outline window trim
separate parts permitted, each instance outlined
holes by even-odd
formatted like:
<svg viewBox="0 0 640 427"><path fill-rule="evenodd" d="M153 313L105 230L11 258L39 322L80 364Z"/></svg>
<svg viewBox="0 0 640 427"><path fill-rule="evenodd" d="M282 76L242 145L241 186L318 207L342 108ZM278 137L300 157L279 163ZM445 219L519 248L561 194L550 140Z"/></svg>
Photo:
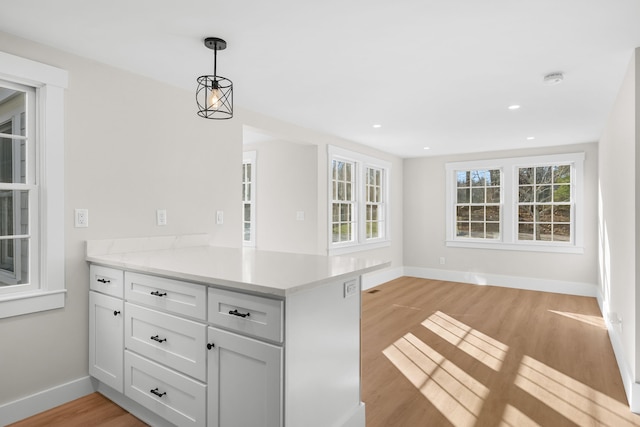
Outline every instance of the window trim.
<svg viewBox="0 0 640 427"><path fill-rule="evenodd" d="M250 233L250 241L244 240L244 196L242 202L243 203L242 210L243 214L242 223L243 226L242 231L242 236L243 246L248 247L256 247L256 174L256 167L257 151L243 151L243 164L251 164L251 187L250 210L251 221L250 222L251 226ZM244 180L244 173L243 178Z"/></svg>
<svg viewBox="0 0 640 427"><path fill-rule="evenodd" d="M445 163L446 177L446 228L445 232L446 246L453 247L562 253L584 253L584 235L583 225L584 209L584 166L585 152L574 153L481 160ZM517 168L525 167L560 164L572 164L572 238L570 242L526 241L517 240L518 212L518 191ZM468 239L456 238L455 229L456 171L467 169L500 169L502 173L501 188L501 238L494 240Z"/></svg>
<svg viewBox="0 0 640 427"><path fill-rule="evenodd" d="M352 151L337 146L327 145L327 152L327 251L329 255L338 255L358 251L374 249L391 246L390 221L391 193L390 189L391 163L374 157ZM332 206L333 202L332 181L332 163L334 159L355 163L355 206L356 224L355 231L356 235L354 241L332 243ZM383 170L383 217L384 223L383 228L384 234L381 238L366 239L366 221L365 172L367 167Z"/></svg>
<svg viewBox="0 0 640 427"><path fill-rule="evenodd" d="M31 277L30 281L37 280L37 289L0 294L0 318L4 318L64 307L66 290L65 283L64 204L58 202L64 199L64 92L68 83L68 71L0 51L0 79L36 88L36 119L38 123L37 137L38 143L38 173L35 178L40 188L40 214L39 223L40 231L39 264L37 278Z"/></svg>

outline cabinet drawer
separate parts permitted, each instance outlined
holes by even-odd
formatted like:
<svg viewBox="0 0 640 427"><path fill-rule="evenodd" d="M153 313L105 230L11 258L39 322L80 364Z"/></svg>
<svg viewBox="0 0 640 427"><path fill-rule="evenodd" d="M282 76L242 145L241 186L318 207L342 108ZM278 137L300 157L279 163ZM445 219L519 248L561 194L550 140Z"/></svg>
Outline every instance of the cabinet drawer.
<svg viewBox="0 0 640 427"><path fill-rule="evenodd" d="M206 325L126 302L125 307L125 347L147 357L200 380L205 382L206 374Z"/></svg>
<svg viewBox="0 0 640 427"><path fill-rule="evenodd" d="M213 288L208 289L208 321L212 324L250 336L267 339L279 343L283 341L283 301Z"/></svg>
<svg viewBox="0 0 640 427"><path fill-rule="evenodd" d="M125 297L127 300L158 308L202 320L206 320L206 286L153 276L142 274L127 272L125 274Z"/></svg>
<svg viewBox="0 0 640 427"><path fill-rule="evenodd" d="M123 298L124 289L123 284L124 272L121 270L95 265L90 265L90 289L93 290L120 298Z"/></svg>
<svg viewBox="0 0 640 427"><path fill-rule="evenodd" d="M125 351L125 395L174 424L181 426L206 426L206 386L201 383L129 351Z"/></svg>

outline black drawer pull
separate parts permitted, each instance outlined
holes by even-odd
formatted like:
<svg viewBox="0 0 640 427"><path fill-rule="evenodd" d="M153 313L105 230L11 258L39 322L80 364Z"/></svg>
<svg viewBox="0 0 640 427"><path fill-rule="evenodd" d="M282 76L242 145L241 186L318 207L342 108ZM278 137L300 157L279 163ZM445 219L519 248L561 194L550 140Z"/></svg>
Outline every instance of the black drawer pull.
<svg viewBox="0 0 640 427"><path fill-rule="evenodd" d="M153 336L151 336L150 339L156 341L160 343L165 342L168 340L165 338L159 338L159 336L157 335Z"/></svg>
<svg viewBox="0 0 640 427"><path fill-rule="evenodd" d="M166 392L159 392L157 387L154 389L150 390L150 394L151 393L159 397L166 395Z"/></svg>
<svg viewBox="0 0 640 427"><path fill-rule="evenodd" d="M152 295L160 297L166 296L167 294L166 292L160 293L162 292L156 291L152 291L151 294Z"/></svg>
<svg viewBox="0 0 640 427"><path fill-rule="evenodd" d="M106 284L111 282L110 280L102 278L100 278L96 280L98 281L98 282Z"/></svg>
<svg viewBox="0 0 640 427"><path fill-rule="evenodd" d="M232 315L244 318L250 316L250 314L249 312L245 313L241 313L236 310L238 309L233 309L235 310L229 311L230 316L231 315Z"/></svg>
<svg viewBox="0 0 640 427"><path fill-rule="evenodd" d="M215 344L213 343L207 343L207 349L210 350L214 348L215 346Z"/></svg>
<svg viewBox="0 0 640 427"><path fill-rule="evenodd" d="M122 312L120 311L114 310L113 315L116 316Z"/></svg>

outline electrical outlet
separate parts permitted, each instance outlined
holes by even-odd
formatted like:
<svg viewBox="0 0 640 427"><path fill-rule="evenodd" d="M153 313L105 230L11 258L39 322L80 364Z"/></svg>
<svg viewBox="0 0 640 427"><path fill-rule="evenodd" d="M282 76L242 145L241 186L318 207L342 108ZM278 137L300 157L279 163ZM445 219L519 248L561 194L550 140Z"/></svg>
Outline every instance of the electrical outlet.
<svg viewBox="0 0 640 427"><path fill-rule="evenodd" d="M344 298L346 298L355 294L358 292L358 283L356 279L352 280L344 283Z"/></svg>
<svg viewBox="0 0 640 427"><path fill-rule="evenodd" d="M88 209L75 209L74 216L74 223L76 228L87 228L89 225L89 218Z"/></svg>
<svg viewBox="0 0 640 427"><path fill-rule="evenodd" d="M167 225L167 211L164 209L160 209L156 210L156 222L158 226L163 226Z"/></svg>
<svg viewBox="0 0 640 427"><path fill-rule="evenodd" d="M224 218L223 211L220 210L216 212L216 224L220 225L223 224Z"/></svg>
<svg viewBox="0 0 640 427"><path fill-rule="evenodd" d="M445 257L440 257L439 261L440 263L440 265L445 265L446 259L445 261Z"/></svg>

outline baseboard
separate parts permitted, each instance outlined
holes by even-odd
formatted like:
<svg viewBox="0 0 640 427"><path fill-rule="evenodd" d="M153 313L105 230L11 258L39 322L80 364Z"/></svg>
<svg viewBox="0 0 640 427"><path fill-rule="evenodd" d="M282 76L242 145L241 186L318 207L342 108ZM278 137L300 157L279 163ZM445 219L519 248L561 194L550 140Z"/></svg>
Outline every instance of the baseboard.
<svg viewBox="0 0 640 427"><path fill-rule="evenodd" d="M361 283L361 287L363 291L387 282L403 276L404 275L402 266L395 268L388 268L381 270L365 274L362 277Z"/></svg>
<svg viewBox="0 0 640 427"><path fill-rule="evenodd" d="M511 288L557 293L583 296L596 297L597 292L597 288L596 284L587 283L525 277L500 275L427 268L415 267L404 267L403 271L405 276L408 276L431 279L467 283L479 285L490 285Z"/></svg>
<svg viewBox="0 0 640 427"><path fill-rule="evenodd" d="M610 340L621 376L629 405L632 412L640 414L640 384L636 382L632 374L632 371L627 362L624 356L623 346L620 334L619 326L612 323L609 309L605 303L603 296L600 289L598 289L597 296L597 300L607 328Z"/></svg>
<svg viewBox="0 0 640 427"><path fill-rule="evenodd" d="M68 402L95 392L95 385L91 380L89 376L66 383L51 388L17 400L0 405L0 425L6 425L24 419Z"/></svg>

